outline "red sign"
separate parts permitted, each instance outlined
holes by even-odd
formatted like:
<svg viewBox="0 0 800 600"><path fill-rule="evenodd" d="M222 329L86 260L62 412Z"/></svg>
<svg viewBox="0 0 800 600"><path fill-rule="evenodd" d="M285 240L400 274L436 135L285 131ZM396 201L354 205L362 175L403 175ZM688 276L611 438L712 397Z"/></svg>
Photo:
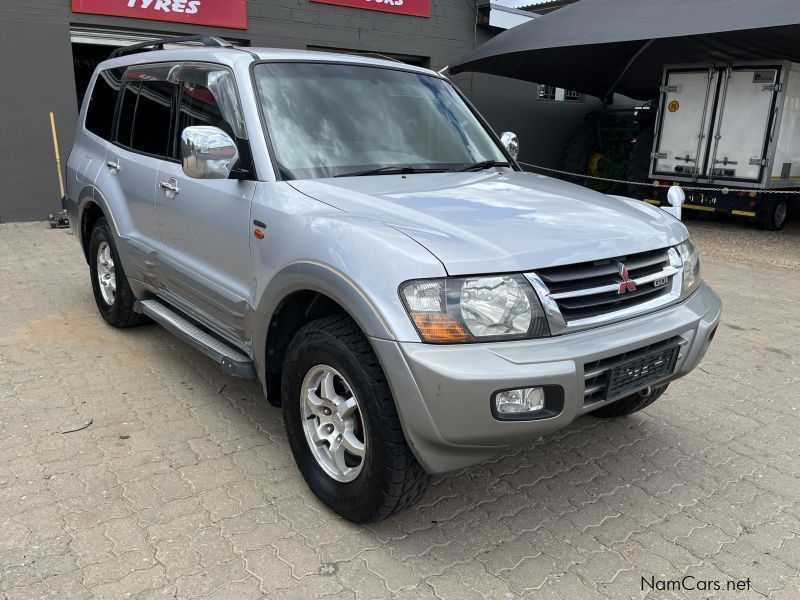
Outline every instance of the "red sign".
<svg viewBox="0 0 800 600"><path fill-rule="evenodd" d="M212 26L241 29L248 29L247 0L72 0L72 8L73 12L107 15Z"/></svg>
<svg viewBox="0 0 800 600"><path fill-rule="evenodd" d="M310 0L316 2L372 10L424 17L430 17L430 6L431 0Z"/></svg>

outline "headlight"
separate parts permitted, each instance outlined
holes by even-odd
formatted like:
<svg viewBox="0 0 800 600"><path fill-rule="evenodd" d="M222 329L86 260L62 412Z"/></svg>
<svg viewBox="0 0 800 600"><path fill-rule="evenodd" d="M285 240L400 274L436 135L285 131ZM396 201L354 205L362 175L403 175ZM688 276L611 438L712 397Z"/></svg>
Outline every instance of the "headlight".
<svg viewBox="0 0 800 600"><path fill-rule="evenodd" d="M691 240L688 239L677 247L683 263L683 276L682 297L685 298L695 291L702 281L701 276L699 258L695 247Z"/></svg>
<svg viewBox="0 0 800 600"><path fill-rule="evenodd" d="M423 341L433 343L453 343L535 338L549 335L547 321L538 299L527 280L522 275L497 275L499 276L415 280L400 285L400 296Z"/></svg>

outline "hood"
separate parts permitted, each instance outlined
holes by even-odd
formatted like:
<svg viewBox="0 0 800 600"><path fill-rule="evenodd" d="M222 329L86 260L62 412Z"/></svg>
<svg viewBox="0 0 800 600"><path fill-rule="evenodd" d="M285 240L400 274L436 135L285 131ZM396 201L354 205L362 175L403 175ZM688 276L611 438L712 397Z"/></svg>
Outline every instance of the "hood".
<svg viewBox="0 0 800 600"><path fill-rule="evenodd" d="M685 227L674 217L644 202L606 195L543 175L509 171L476 173L452 173L372 176L290 181L291 185L304 194L347 212L377 220L406 234L426 248L441 261L450 275L521 271L622 256L677 244L688 237Z"/></svg>

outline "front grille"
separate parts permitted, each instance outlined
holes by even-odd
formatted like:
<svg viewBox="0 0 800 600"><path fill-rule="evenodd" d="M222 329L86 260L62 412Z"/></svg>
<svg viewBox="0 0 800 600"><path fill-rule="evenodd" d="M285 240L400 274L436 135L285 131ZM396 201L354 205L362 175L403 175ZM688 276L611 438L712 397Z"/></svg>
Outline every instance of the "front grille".
<svg viewBox="0 0 800 600"><path fill-rule="evenodd" d="M592 362L584 365L584 404L586 405L624 395L626 391L638 389L668 376L673 372L678 356L680 346L685 343L682 337L674 337L629 352ZM647 370L635 379L630 376L617 377L611 385L611 373L622 364L632 370L646 368Z"/></svg>
<svg viewBox="0 0 800 600"><path fill-rule="evenodd" d="M635 306L667 294L671 289L671 283L675 270L671 266L669 249L661 249L628 256L537 270L537 274L547 287L550 295L556 302L566 323L599 316ZM636 285L636 289L619 293L619 286L623 282L620 272L621 265L626 266L629 280L651 279ZM663 277L654 277L664 271L668 274Z"/></svg>

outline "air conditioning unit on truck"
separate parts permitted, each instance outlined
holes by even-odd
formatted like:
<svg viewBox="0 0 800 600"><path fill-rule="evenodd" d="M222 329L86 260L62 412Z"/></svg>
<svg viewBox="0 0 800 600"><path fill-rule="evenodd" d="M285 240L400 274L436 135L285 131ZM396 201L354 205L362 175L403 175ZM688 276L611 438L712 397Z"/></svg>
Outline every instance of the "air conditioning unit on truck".
<svg viewBox="0 0 800 600"><path fill-rule="evenodd" d="M800 64L785 61L751 62L720 65L669 66L665 68L655 129L642 134L632 150L631 161L651 148L649 177L655 181L703 189L687 191L684 213L703 211L734 215L752 219L773 230L782 229L789 214L799 209L800 185ZM647 192L645 200L655 204L666 204L666 187ZM774 193L774 191L795 191L799 193Z"/></svg>

